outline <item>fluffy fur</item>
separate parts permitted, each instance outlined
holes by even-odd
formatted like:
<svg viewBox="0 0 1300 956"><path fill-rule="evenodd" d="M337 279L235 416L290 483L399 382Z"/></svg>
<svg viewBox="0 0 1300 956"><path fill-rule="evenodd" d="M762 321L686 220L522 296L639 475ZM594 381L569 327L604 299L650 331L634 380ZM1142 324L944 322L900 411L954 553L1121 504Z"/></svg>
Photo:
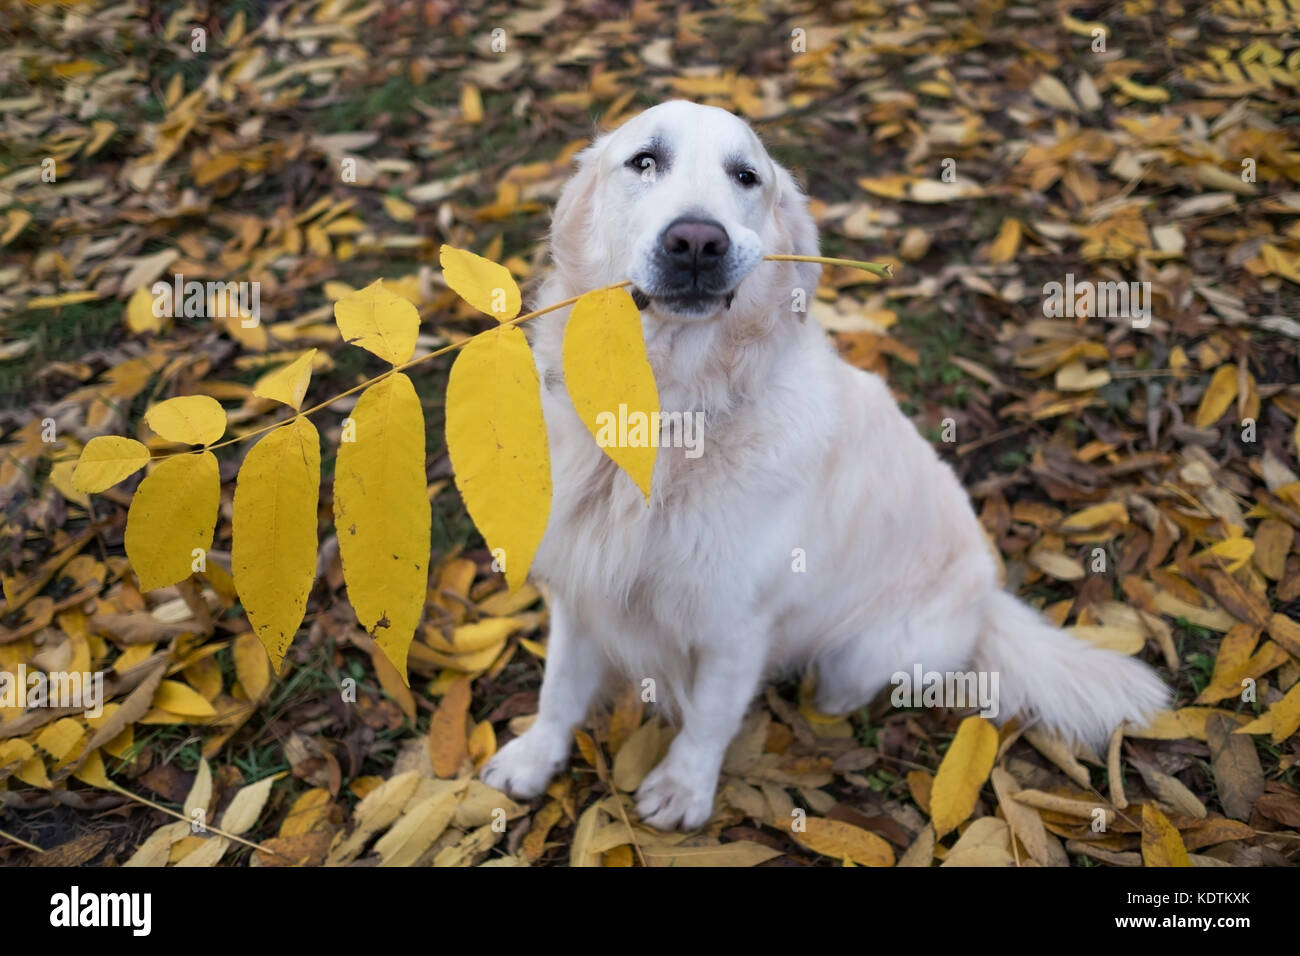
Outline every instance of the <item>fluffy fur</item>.
<svg viewBox="0 0 1300 956"><path fill-rule="evenodd" d="M485 766L482 779L519 797L536 796L567 760L574 728L612 675L654 681L658 702L682 727L666 756L636 793L640 816L656 828L698 827L709 819L723 754L767 675L815 669L817 708L828 713L848 713L870 700L898 670L998 671L1003 719L1017 712L1070 738L1099 744L1123 720L1141 720L1166 702L1167 692L1152 670L1135 660L1091 646L1051 626L997 585L997 566L966 495L954 474L902 414L881 379L841 362L818 324L792 308L800 291L811 302L819 266L756 261L753 252L817 254L817 236L802 193L739 118L714 108L672 101L644 112L585 151L558 202L550 241L555 270L538 295L542 305L630 277L649 298L641 320L664 411L704 412L704 454L691 458L680 448L660 447L649 507L630 479L613 466L576 415L563 387L561 349L567 309L539 318L532 331L551 446L554 502L532 574L550 589L551 629L538 719ZM733 300L700 314L679 314L653 297L666 278L657 268L654 242L668 224L684 214L720 222L732 240L723 272L736 280ZM628 165L649 143L657 150L652 177ZM757 185L737 182L737 160L757 174ZM793 570L795 548L806 553L806 572Z"/></svg>

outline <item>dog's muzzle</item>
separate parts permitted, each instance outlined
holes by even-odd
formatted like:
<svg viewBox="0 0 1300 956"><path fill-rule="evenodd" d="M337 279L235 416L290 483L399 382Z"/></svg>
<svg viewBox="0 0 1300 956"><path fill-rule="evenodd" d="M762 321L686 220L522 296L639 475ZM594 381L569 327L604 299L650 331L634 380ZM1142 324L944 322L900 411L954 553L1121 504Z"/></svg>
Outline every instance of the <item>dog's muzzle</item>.
<svg viewBox="0 0 1300 956"><path fill-rule="evenodd" d="M730 282L731 272L726 261L732 244L726 229L715 220L684 216L670 222L660 235L653 259L654 284L650 289L638 288L633 293L638 308L644 308L652 299L674 312L690 314L709 312L721 305L728 308L735 291Z"/></svg>

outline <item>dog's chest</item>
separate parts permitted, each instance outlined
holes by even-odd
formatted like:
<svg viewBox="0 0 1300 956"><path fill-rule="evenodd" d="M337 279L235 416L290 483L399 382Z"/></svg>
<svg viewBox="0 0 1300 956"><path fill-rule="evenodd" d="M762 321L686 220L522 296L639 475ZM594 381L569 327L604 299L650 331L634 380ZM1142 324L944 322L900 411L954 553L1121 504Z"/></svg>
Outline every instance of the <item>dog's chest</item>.
<svg viewBox="0 0 1300 956"><path fill-rule="evenodd" d="M598 605L629 617L628 626L679 630L679 608L712 599L707 589L730 559L735 543L727 516L737 502L722 485L729 484L733 492L743 487L746 474L752 472L742 451L711 431L705 453L694 458L683 447L659 447L650 503L632 480L604 453L563 396L548 392L544 402L552 457L553 499L547 529L534 563L534 574L571 602Z"/></svg>

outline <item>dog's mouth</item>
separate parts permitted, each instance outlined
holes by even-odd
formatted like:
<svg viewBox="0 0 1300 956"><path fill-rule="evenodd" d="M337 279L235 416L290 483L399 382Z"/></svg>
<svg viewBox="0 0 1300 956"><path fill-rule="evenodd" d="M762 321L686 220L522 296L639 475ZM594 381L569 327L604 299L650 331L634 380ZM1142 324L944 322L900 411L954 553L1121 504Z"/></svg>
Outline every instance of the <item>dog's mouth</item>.
<svg viewBox="0 0 1300 956"><path fill-rule="evenodd" d="M652 295L634 286L631 291L633 301L639 310L643 310L653 302L666 311L681 315L705 315L721 309L729 309L736 294L734 289L719 293L694 290L670 291Z"/></svg>

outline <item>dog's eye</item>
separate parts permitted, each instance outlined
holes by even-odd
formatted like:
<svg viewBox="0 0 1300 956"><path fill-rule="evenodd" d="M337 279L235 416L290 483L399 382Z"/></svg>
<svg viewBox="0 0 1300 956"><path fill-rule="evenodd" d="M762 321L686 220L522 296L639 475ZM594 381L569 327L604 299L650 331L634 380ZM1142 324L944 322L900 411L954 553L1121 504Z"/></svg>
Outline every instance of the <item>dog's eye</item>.
<svg viewBox="0 0 1300 956"><path fill-rule="evenodd" d="M626 165L635 171L643 173L652 172L656 169L657 163L657 157L653 152L647 151L642 151L637 154L627 161Z"/></svg>
<svg viewBox="0 0 1300 956"><path fill-rule="evenodd" d="M759 180L755 172L749 169L738 169L734 174L736 181L745 188L750 188L759 184Z"/></svg>

